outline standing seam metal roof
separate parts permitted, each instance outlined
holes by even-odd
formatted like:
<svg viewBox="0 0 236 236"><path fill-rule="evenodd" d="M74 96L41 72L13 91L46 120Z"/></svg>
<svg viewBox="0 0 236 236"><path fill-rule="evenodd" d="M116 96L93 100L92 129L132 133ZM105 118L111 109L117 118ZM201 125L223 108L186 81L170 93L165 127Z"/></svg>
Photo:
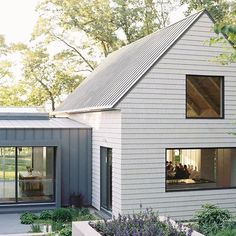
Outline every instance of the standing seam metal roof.
<svg viewBox="0 0 236 236"><path fill-rule="evenodd" d="M66 118L50 118L52 119L44 120L0 120L0 129L48 129L87 129L92 128L82 123Z"/></svg>
<svg viewBox="0 0 236 236"><path fill-rule="evenodd" d="M110 54L80 86L71 94L67 98L56 110L57 113L64 112L79 112L112 109L120 100L132 87L146 72L185 32L205 11L201 11L163 29L153 33Z"/></svg>

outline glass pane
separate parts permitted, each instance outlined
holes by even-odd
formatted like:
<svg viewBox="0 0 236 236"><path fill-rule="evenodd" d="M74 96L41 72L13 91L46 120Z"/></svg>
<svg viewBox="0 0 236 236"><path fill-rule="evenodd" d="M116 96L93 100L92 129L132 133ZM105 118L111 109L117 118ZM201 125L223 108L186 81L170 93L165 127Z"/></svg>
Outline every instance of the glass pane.
<svg viewBox="0 0 236 236"><path fill-rule="evenodd" d="M230 149L226 148L222 149L206 148L204 149L183 149L167 150L166 174L167 190L181 190L202 189L221 188L225 188L236 187L236 149L232 148Z"/></svg>
<svg viewBox="0 0 236 236"><path fill-rule="evenodd" d="M222 82L223 78L214 76L204 76L188 75L187 78L187 117L198 117L202 118L207 117L213 118L222 117Z"/></svg>
<svg viewBox="0 0 236 236"><path fill-rule="evenodd" d="M110 210L112 209L112 149L108 148L101 147L101 170L100 168L101 174L101 207L105 209Z"/></svg>
<svg viewBox="0 0 236 236"><path fill-rule="evenodd" d="M0 202L15 202L15 148L13 147L1 147L0 150Z"/></svg>
<svg viewBox="0 0 236 236"><path fill-rule="evenodd" d="M109 210L113 209L112 208L112 149L108 148L110 149L107 149L107 178L107 205Z"/></svg>
<svg viewBox="0 0 236 236"><path fill-rule="evenodd" d="M39 202L46 201L50 201L54 199L54 147L23 147L18 149L18 176L19 174L18 183L18 201L29 202L35 201Z"/></svg>

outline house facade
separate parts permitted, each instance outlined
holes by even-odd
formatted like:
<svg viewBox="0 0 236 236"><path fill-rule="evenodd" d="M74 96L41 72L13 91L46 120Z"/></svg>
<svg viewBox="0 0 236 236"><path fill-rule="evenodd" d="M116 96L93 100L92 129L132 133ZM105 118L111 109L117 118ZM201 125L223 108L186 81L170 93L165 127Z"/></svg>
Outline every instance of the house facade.
<svg viewBox="0 0 236 236"><path fill-rule="evenodd" d="M96 208L115 215L119 213L131 213L147 207L151 207L162 215L188 220L203 203L212 203L235 212L236 186L236 137L231 133L235 132L236 110L236 64L222 65L213 61L214 57L225 52L225 48L232 50L231 44L227 41L225 46L219 45L210 46L205 42L215 35L212 28L214 24L207 11L202 11L125 47L111 54L65 101L56 111L59 114L66 114L71 119L85 124L92 128L92 205Z"/></svg>
<svg viewBox="0 0 236 236"><path fill-rule="evenodd" d="M0 111L0 213L11 212L16 212L29 210L34 211L45 209L49 209L61 206L69 206L71 203L69 196L82 194L84 199L84 204L91 205L91 128L86 125L71 120L67 118L49 118L49 114L40 112L27 108L2 108ZM78 178L80 181L73 181Z"/></svg>

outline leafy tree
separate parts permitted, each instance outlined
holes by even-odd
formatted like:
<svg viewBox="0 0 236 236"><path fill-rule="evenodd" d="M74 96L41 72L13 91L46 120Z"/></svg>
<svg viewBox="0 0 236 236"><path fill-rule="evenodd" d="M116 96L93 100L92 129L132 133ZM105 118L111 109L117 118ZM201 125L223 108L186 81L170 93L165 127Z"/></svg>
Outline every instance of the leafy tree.
<svg viewBox="0 0 236 236"><path fill-rule="evenodd" d="M188 9L186 13L188 15L194 10L207 9L216 22L214 28L215 32L219 35L216 37L209 39L210 44L222 43L221 44L223 48L225 44L225 35L231 43L234 49L236 49L236 4L234 1L224 0L181 0L181 4L188 4ZM226 46L225 48L225 52L219 55L214 59L218 62L225 64L236 62L236 51L231 48L228 51Z"/></svg>
<svg viewBox="0 0 236 236"><path fill-rule="evenodd" d="M26 97L27 95L26 103L32 105L41 105L50 101L51 109L54 110L56 103L59 103L63 95L67 94L73 91L83 79L82 75L78 75L75 71L76 65L74 60L68 59L69 53L65 51L54 55L53 56L49 54L46 48L40 47L42 48L29 49L25 50L23 56L23 70L24 80L20 81L23 84L26 91Z"/></svg>
<svg viewBox="0 0 236 236"><path fill-rule="evenodd" d="M234 62L236 62L236 3L233 3L231 6L230 11L227 13L222 21L216 23L214 28L219 37L211 40L212 43L215 43L219 41L222 41L223 38L222 34L226 35L228 39L231 43L234 48L234 49L232 52L219 55L218 59L221 63L226 64Z"/></svg>
<svg viewBox="0 0 236 236"><path fill-rule="evenodd" d="M186 12L186 15L188 15L194 10L198 10L207 9L210 13L213 18L217 21L219 21L223 20L226 14L228 13L230 6L229 2L225 0L180 0L180 4L183 5L183 4L187 4L188 8Z"/></svg>
<svg viewBox="0 0 236 236"><path fill-rule="evenodd" d="M14 81L13 87L5 84L1 92L2 94L0 102L7 105L35 105L40 106L49 102L53 111L56 105L69 93L75 89L78 85L89 73L95 69L102 59L112 52L123 46L133 42L165 26L169 23L169 13L173 8L175 4L175 0L64 0L42 0L37 9L39 16L32 35L32 40L26 45L19 43L10 45L9 50L13 53L20 54L22 58L21 63L22 79ZM2 69L8 68L6 63L4 67L0 62L0 79L2 75L7 76ZM0 51L4 49L1 45L5 45L5 40L0 38Z"/></svg>
<svg viewBox="0 0 236 236"><path fill-rule="evenodd" d="M0 79L3 79L5 77L11 77L12 75L11 70L12 64L10 60L7 57L9 51L9 47L6 43L5 38L3 35L0 35Z"/></svg>
<svg viewBox="0 0 236 236"><path fill-rule="evenodd" d="M161 28L167 24L169 19L169 12L173 7L175 1L171 0L163 0L159 1L155 0L83 0L79 1L73 0L44 0L38 7L38 11L40 15L34 31L34 37L43 36L49 41L58 40L70 47L70 45L75 45L74 48L77 48L75 41L69 41L67 38L68 32L75 32L83 35L86 40L83 44L83 49L86 48L90 53L99 54L102 56L106 56L111 52L144 36L151 33L156 30ZM90 69L93 69L91 65L84 60L85 55L83 59ZM78 50L82 55L81 48Z"/></svg>

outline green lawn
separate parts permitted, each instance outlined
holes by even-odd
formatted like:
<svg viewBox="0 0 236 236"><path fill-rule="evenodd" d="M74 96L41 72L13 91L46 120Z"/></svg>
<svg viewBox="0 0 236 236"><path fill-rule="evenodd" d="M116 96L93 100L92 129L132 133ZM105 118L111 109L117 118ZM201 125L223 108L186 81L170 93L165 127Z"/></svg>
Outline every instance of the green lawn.
<svg viewBox="0 0 236 236"><path fill-rule="evenodd" d="M3 170L5 170L5 179L10 180L15 178L15 157L13 156L6 156L4 162L0 157L0 178L2 181L3 177ZM21 171L26 171L26 166L31 166L31 157L27 158L19 158L18 161L18 172Z"/></svg>

